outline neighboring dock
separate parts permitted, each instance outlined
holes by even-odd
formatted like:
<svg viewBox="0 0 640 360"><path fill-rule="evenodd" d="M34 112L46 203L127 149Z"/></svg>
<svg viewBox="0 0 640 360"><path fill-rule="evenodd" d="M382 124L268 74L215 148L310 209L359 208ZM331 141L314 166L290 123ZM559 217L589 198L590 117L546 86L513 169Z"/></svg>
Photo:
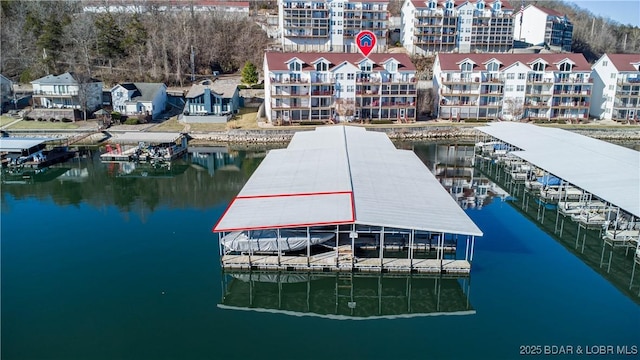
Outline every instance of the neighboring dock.
<svg viewBox="0 0 640 360"><path fill-rule="evenodd" d="M223 268L331 272L405 272L447 274L470 274L475 238L483 234L417 156L412 151L398 150L385 134L357 127L333 126L295 134L287 149L271 150L239 194L231 203L212 231L220 233L220 254Z"/></svg>

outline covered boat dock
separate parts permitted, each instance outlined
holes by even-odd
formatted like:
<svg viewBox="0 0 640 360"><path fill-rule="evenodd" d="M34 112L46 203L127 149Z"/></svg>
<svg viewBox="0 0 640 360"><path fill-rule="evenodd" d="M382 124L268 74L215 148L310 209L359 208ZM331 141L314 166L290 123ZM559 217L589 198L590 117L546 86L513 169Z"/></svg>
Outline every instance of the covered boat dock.
<svg viewBox="0 0 640 360"><path fill-rule="evenodd" d="M54 144L66 141L66 139L52 138L4 137L0 137L0 153L2 156L2 166L14 166L33 168L41 168L56 164L67 160L75 156L75 152L70 151L65 147L58 146Z"/></svg>
<svg viewBox="0 0 640 360"><path fill-rule="evenodd" d="M286 149L271 150L237 196L232 201L212 230L219 234L221 263L224 269L313 271L412 272L450 274L470 274L475 238L483 234L412 150L397 150L386 134L348 126L319 127L314 131L296 133ZM237 241L240 232L244 235L242 244ZM270 236L264 237L265 230L269 230Z"/></svg>
<svg viewBox="0 0 640 360"><path fill-rule="evenodd" d="M106 145L106 152L99 156L103 162L155 161L171 161L183 155L187 152L187 138L184 134L180 133L150 132L126 132L115 134L109 141L111 144Z"/></svg>
<svg viewBox="0 0 640 360"><path fill-rule="evenodd" d="M603 241L603 257L605 244L614 247L625 247L634 251L636 256L640 256L640 152L604 141L599 140L561 129L542 127L524 123L506 122L499 122L476 128L487 136L484 141L478 143L480 161L487 162L490 173L494 168L499 179L498 164L504 164L506 169L515 157L539 174L534 186L524 186L531 191L538 191L539 199L539 217L544 222L544 213L548 203L552 203L556 209L556 226L562 235L565 216L578 224L576 247L582 231L583 241L587 229L600 230ZM507 149L503 152L488 154L486 144L492 144L493 149ZM557 178L558 183L553 185L543 179Z"/></svg>

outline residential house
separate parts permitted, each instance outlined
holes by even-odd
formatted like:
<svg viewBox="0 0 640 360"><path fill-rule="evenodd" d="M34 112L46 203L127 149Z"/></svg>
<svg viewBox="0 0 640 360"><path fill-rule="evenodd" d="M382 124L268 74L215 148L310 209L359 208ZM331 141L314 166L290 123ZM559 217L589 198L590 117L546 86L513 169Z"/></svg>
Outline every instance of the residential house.
<svg viewBox="0 0 640 360"><path fill-rule="evenodd" d="M189 122L195 122L194 118L189 118L197 115L201 119L207 122L226 122L231 116L239 111L240 101L238 83L230 81L218 80L205 80L198 84L194 84L189 90L186 96L186 102L184 110L185 119ZM202 116L209 116L208 121Z"/></svg>
<svg viewBox="0 0 640 360"><path fill-rule="evenodd" d="M546 45L554 49L570 52L572 48L573 25L569 20L566 15L554 10L534 5L529 5L515 15L514 26L514 39L534 45Z"/></svg>
<svg viewBox="0 0 640 360"><path fill-rule="evenodd" d="M296 53L266 52L264 62L265 96L265 112L269 122L278 123L324 121L392 120L405 122L416 121L416 70L407 54L371 54L367 57L354 53Z"/></svg>
<svg viewBox="0 0 640 360"><path fill-rule="evenodd" d="M456 119L469 119L467 118L518 120L523 119L566 120L576 121L588 118L592 87L591 66L582 54L447 54L441 53L436 56L433 69L433 83L436 96L435 111L439 118Z"/></svg>
<svg viewBox="0 0 640 360"><path fill-rule="evenodd" d="M405 0L401 10L402 23L401 32L402 43L409 53L415 55L430 55L443 52L457 52L461 53L476 52L507 52L513 47L513 9L508 2L499 0Z"/></svg>
<svg viewBox="0 0 640 360"><path fill-rule="evenodd" d="M147 115L155 119L167 108L167 86L162 83L137 83L124 83L114 86L111 90L111 95L112 109L124 115Z"/></svg>
<svg viewBox="0 0 640 360"><path fill-rule="evenodd" d="M4 76L0 74L0 104L1 112L5 112L9 105L13 99L13 84L11 80Z"/></svg>
<svg viewBox="0 0 640 360"><path fill-rule="evenodd" d="M592 65L593 90L592 101L590 109L591 116L601 119L621 121L640 121L640 54L605 54Z"/></svg>
<svg viewBox="0 0 640 360"><path fill-rule="evenodd" d="M284 51L352 52L359 52L355 42L356 35L363 30L370 30L375 34L377 39L376 52L383 52L387 46L386 41L388 29L389 14L387 9L389 0L364 0L360 1L338 0L278 0L279 18L279 26L281 30L281 44Z"/></svg>
<svg viewBox="0 0 640 360"><path fill-rule="evenodd" d="M33 90L33 106L52 109L74 109L85 110L89 112L93 112L102 106L102 89L103 83L98 80L90 78L84 78L73 73L67 72L60 75L48 75L31 82Z"/></svg>

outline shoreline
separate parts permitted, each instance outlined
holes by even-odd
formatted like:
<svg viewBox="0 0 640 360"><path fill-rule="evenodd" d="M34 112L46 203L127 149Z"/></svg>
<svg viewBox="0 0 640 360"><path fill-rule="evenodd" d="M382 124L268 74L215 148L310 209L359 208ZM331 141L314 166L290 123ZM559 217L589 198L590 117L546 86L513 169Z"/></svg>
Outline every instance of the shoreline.
<svg viewBox="0 0 640 360"><path fill-rule="evenodd" d="M283 129L233 129L222 131L198 132L194 131L183 133L189 137L189 143L194 145L229 146L238 146L268 144L287 144L297 131L314 131L316 126L307 128ZM432 124L420 126L392 127L377 127L363 126L369 131L377 131L386 133L392 141L418 141L460 139L467 139L472 140L483 134L474 128L485 124L444 124ZM95 128L75 129L2 129L3 136L12 136L62 138L71 139L82 134L86 139L74 143L75 145L88 146L99 146L108 142L110 137L117 133L128 132L153 132L153 125L145 128L128 128L124 126L119 126L99 131ZM634 126L619 126L591 128L585 127L560 126L559 128L604 141L640 142L640 127ZM87 132L93 135L86 136Z"/></svg>

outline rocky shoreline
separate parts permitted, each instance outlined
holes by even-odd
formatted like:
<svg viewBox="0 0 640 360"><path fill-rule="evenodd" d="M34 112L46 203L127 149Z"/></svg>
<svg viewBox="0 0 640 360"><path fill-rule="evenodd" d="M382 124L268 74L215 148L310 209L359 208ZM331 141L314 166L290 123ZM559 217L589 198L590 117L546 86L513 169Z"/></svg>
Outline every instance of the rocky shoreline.
<svg viewBox="0 0 640 360"><path fill-rule="evenodd" d="M284 144L288 143L297 131L311 131L316 128L306 129L259 129L245 130L237 129L224 131L204 132L192 132L186 133L190 138L190 143L201 145L235 145ZM374 131L385 132L393 141L412 141L458 139L474 139L483 134L473 126L447 125L431 125L418 127L367 127L367 131ZM85 141L79 143L83 145L98 145L108 140L109 136L129 130L116 128L97 132L93 129L94 134L87 136L81 136L87 134L90 130L68 130L64 131L56 130L35 130L4 131L6 135L15 136L61 138L85 137ZM640 127L634 126L617 126L606 128L582 128L563 127L566 130L601 140L623 142L640 142ZM140 132L153 131L153 129L139 129Z"/></svg>
<svg viewBox="0 0 640 360"><path fill-rule="evenodd" d="M253 144L288 143L296 131L311 131L313 128L302 130L233 130L217 132L199 133L188 133L193 142L200 143L231 144ZM472 139L483 134L473 127L447 126L426 126L428 127L410 128L367 128L367 130L385 132L392 140L401 141L405 140L412 141L466 138ZM573 129L567 128L565 129L583 135L602 140L633 141L632 142L640 141L640 128L624 128L588 129L580 128Z"/></svg>

